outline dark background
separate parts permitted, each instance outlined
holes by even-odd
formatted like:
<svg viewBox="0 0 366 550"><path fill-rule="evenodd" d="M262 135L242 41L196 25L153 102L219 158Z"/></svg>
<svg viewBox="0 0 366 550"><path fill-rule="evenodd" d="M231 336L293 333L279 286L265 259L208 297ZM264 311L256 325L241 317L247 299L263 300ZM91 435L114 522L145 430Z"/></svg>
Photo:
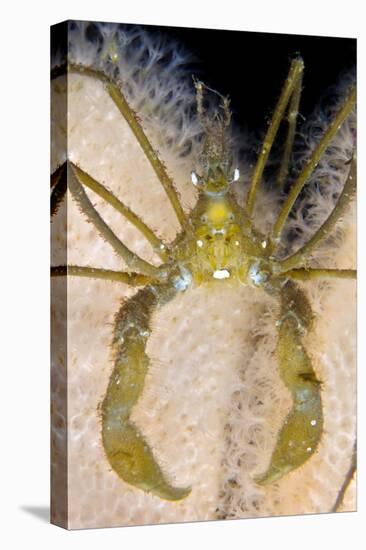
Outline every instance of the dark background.
<svg viewBox="0 0 366 550"><path fill-rule="evenodd" d="M176 40L198 59L192 66L193 71L199 73L199 78L211 87L230 97L234 117L237 123L252 130L257 130L265 127L265 121L271 114L287 74L291 58L299 53L303 58L305 65L300 113L306 117L311 113L322 94L346 72L356 68L356 38L335 38L235 31L145 26L148 31L162 33Z"/></svg>

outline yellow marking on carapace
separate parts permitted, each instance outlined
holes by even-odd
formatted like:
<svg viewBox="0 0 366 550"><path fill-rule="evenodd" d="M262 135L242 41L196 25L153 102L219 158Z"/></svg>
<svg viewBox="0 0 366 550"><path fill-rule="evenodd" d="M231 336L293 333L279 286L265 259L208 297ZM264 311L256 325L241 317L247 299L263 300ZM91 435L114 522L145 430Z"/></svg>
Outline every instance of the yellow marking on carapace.
<svg viewBox="0 0 366 550"><path fill-rule="evenodd" d="M228 220L231 210L229 206L225 200L221 200L219 201L214 201L210 202L208 206L207 213L208 222L214 224L220 224L224 223Z"/></svg>

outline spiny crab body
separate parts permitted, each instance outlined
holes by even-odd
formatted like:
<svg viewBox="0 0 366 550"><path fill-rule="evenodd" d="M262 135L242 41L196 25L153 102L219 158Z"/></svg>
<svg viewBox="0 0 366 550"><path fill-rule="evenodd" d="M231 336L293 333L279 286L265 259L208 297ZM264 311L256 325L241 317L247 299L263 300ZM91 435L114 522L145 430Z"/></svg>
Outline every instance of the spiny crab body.
<svg viewBox="0 0 366 550"><path fill-rule="evenodd" d="M217 197L202 195L192 213L191 226L180 243L179 237L175 256L178 260L184 274L181 285L185 285L183 280L191 278L194 283L199 284L217 279L230 279L239 283L260 285L265 279L265 260L263 244L265 239L258 236L254 236L250 228L245 222L245 214L231 195L225 194Z"/></svg>

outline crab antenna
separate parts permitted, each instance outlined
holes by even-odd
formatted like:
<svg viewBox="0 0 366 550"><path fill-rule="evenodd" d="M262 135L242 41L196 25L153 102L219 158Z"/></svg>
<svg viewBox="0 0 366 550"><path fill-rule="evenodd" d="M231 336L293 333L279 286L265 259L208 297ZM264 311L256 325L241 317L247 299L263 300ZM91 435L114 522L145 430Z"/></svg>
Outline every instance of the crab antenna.
<svg viewBox="0 0 366 550"><path fill-rule="evenodd" d="M196 93L197 112L199 117L200 123L205 130L206 130L207 122L205 119L204 115L203 98L203 89L204 85L201 81L197 80L193 77Z"/></svg>
<svg viewBox="0 0 366 550"><path fill-rule="evenodd" d="M196 90L196 95L197 111L200 123L204 132L202 152L200 156L202 164L207 172L212 168L216 167L220 167L223 172L228 172L231 162L231 157L229 151L228 143L229 139L227 130L230 125L231 119L230 102L229 98L224 96L215 90L207 86L202 82L194 78L194 82ZM216 111L211 114L207 112L203 104L204 90L210 91L221 99L220 107L223 112L222 114Z"/></svg>

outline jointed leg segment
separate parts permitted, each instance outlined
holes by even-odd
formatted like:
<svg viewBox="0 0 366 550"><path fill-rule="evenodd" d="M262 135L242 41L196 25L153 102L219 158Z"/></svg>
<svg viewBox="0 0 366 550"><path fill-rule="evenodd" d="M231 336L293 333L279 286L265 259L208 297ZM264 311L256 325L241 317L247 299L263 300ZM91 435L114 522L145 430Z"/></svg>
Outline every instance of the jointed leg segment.
<svg viewBox="0 0 366 550"><path fill-rule="evenodd" d="M288 175L295 135L301 95L302 79L302 72L298 78L291 98L287 114L288 130L285 144L283 154L278 173L276 183L280 189L283 189Z"/></svg>
<svg viewBox="0 0 366 550"><path fill-rule="evenodd" d="M288 271L281 274L282 277L287 278L294 280L306 280L324 278L356 279L357 275L357 271L349 269L329 269L303 268L299 268Z"/></svg>
<svg viewBox="0 0 366 550"><path fill-rule="evenodd" d="M277 104L269 127L266 135L252 176L246 205L248 214L252 215L254 207L257 190L263 174L263 171L267 161L281 122L291 97L295 94L295 100L292 102L290 112L295 114L296 103L298 103L297 97L300 96L302 76L304 68L304 64L301 58L297 58L292 61L288 77L284 86L280 97ZM287 171L286 165L287 161L284 157L283 166L283 172ZM296 124L296 115L295 122L291 123L290 127L292 131L293 124ZM290 134L289 140L293 139Z"/></svg>
<svg viewBox="0 0 366 550"><path fill-rule="evenodd" d="M65 162L60 166L59 166L51 176L51 219L56 213L66 193L67 187L67 167Z"/></svg>
<svg viewBox="0 0 366 550"><path fill-rule="evenodd" d="M281 271L286 271L294 268L304 263L304 258L308 258L311 252L322 239L330 235L330 233L334 226L346 210L355 194L356 188L356 159L353 157L347 180L335 206L330 215L309 241L301 248L296 252L284 260L279 262Z"/></svg>
<svg viewBox="0 0 366 550"><path fill-rule="evenodd" d="M68 275L98 279L101 279L109 281L125 283L131 286L142 286L154 282L158 282L158 280L142 274L116 271L105 269L95 268L87 266L78 266L71 265L67 266L59 266L51 267L51 276L56 277L64 276Z"/></svg>
<svg viewBox="0 0 366 550"><path fill-rule="evenodd" d="M154 278L159 278L159 269L145 261L123 244L104 221L94 207L77 178L73 171L72 167L69 172L71 176L69 179L69 188L74 198L78 204L82 212L93 224L101 235L125 261L130 268L136 269L143 274L150 276Z"/></svg>
<svg viewBox="0 0 366 550"><path fill-rule="evenodd" d="M348 96L332 122L314 150L310 158L307 162L294 183L291 188L288 196L283 205L272 232L271 240L275 243L279 240L283 227L290 212L295 202L301 191L306 184L321 158L343 123L354 108L356 99L356 90L353 86L349 92Z"/></svg>
<svg viewBox="0 0 366 550"><path fill-rule="evenodd" d="M131 258L141 270L147 268L157 269L152 266L127 249L109 229L92 205L84 191L81 184L91 189L109 203L136 227L147 239L163 260L167 257L165 246L144 222L107 189L88 174L71 162L67 162L60 166L51 176L51 217L55 214L66 192L67 186L67 166L72 170L71 192L76 193L77 199L83 211L94 224L105 239L120 253L127 263L131 264ZM152 275L133 273L127 273L84 266L57 266L51 268L51 277L68 275L103 279L113 281L117 281L136 286L142 285L159 280L158 274Z"/></svg>
<svg viewBox="0 0 366 550"><path fill-rule="evenodd" d="M89 188L110 204L119 212L140 231L152 246L154 250L163 260L167 260L167 255L165 245L145 223L132 211L125 205L110 191L86 172L76 165L69 161L69 164L81 184Z"/></svg>
<svg viewBox="0 0 366 550"><path fill-rule="evenodd" d="M86 67L70 63L68 67L69 72L76 73L95 78L103 83L109 95L130 127L157 176L160 182L164 188L181 225L184 226L186 221L186 217L180 203L177 191L176 191L172 180L168 174L166 168L163 163L159 158L149 141L136 115L128 104L119 86L103 73L90 67Z"/></svg>

